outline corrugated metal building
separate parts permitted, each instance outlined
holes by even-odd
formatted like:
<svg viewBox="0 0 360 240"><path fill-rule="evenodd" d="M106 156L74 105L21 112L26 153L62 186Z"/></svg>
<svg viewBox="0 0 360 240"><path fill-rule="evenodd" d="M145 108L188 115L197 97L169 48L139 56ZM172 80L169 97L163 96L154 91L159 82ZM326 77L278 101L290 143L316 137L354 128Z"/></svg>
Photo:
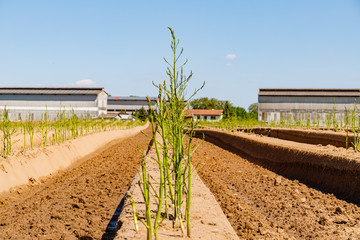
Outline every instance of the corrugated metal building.
<svg viewBox="0 0 360 240"><path fill-rule="evenodd" d="M346 109L349 112L354 109L354 103L360 103L360 89L296 89L260 88L258 95L258 117L259 121L265 121L269 122L274 121L278 122L285 120L289 121L306 120L317 121L322 125L324 125L324 121L331 115L340 121L344 118Z"/></svg>
<svg viewBox="0 0 360 240"><path fill-rule="evenodd" d="M108 113L126 113L131 114L140 109L143 108L147 111L149 109L148 105L148 101L146 97L108 97L107 104L107 109ZM151 97L150 98L151 104L151 108L155 110L156 106L157 98Z"/></svg>
<svg viewBox="0 0 360 240"><path fill-rule="evenodd" d="M107 94L103 88L82 88L76 87L72 88L32 87L2 87L0 90L0 110L2 110L6 107L9 111L10 120L16 120L29 118L32 120L41 120L46 112L49 119L55 119L58 115L60 111L64 111L68 116L73 112L79 117L84 117L88 115L91 117L97 117L106 114L107 100Z"/></svg>

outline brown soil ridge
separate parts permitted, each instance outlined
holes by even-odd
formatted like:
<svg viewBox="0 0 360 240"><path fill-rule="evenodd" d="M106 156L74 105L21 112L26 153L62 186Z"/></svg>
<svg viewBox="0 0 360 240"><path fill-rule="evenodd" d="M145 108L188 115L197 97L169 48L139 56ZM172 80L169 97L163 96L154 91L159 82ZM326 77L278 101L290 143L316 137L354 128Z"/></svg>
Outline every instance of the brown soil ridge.
<svg viewBox="0 0 360 240"><path fill-rule="evenodd" d="M190 216L191 222L191 239L216 240L235 240L239 239L231 225L224 214L220 206L217 202L214 196L202 181L193 167L191 210ZM138 222L139 228L138 232L135 231L133 216L133 210L131 204L130 196L132 196L136 205L136 211L141 216L145 216L145 203L139 185L139 177L137 174L130 187L117 225L121 226L117 233L115 240L120 240L125 239L129 240L136 239L146 239L146 228L142 223ZM164 220L159 228L159 239L185 239L179 227L179 223L173 228L171 220ZM152 160L156 154L153 147L147 156L147 169L149 174L158 181L160 177L159 169ZM151 201L152 217L152 225L154 220L157 206L155 202L155 196L152 195ZM152 181L153 188L158 189L160 183ZM185 199L183 205L183 212L185 209ZM186 236L186 222L184 222L185 232ZM162 211L165 211L164 206Z"/></svg>
<svg viewBox="0 0 360 240"><path fill-rule="evenodd" d="M141 159L141 154L138 149L146 150L150 139L140 132L130 137L115 140L107 144L94 155L81 160L67 169L42 179L41 183L36 181L32 185L22 186L14 191L0 194L0 239L91 239L113 239L115 232L106 232L108 224L136 173ZM151 134L149 127L144 133Z"/></svg>
<svg viewBox="0 0 360 240"><path fill-rule="evenodd" d="M147 124L128 129L108 131L82 136L76 139L68 140L61 144L50 146L44 149L40 147L28 152L24 155L20 155L12 156L7 159L0 159L0 192L9 190L11 188L22 184L26 184L30 181L39 180L39 178L44 177L66 168L83 158L87 157L94 153L99 149L101 149L114 140L133 136L146 128L149 124L148 122Z"/></svg>
<svg viewBox="0 0 360 240"><path fill-rule="evenodd" d="M201 138L204 134L206 140L256 163L280 174L293 179L297 179L318 189L335 194L340 197L355 202L360 203L360 196L357 191L360 189L360 157L359 153L355 153L344 149L314 146L308 144L292 142L288 141L243 133L233 133L222 130L196 130L196 136Z"/></svg>
<svg viewBox="0 0 360 240"><path fill-rule="evenodd" d="M215 196L217 200L240 239L286 239L290 240L301 239L319 239L323 240L336 239L360 239L360 207L356 205L337 198L332 194L326 194L299 182L298 180L291 180L278 175L271 171L249 161L235 154L213 144L199 139L193 139L194 144L202 143L194 154L192 159L194 164L201 162L197 172Z"/></svg>
<svg viewBox="0 0 360 240"><path fill-rule="evenodd" d="M333 146L346 148L347 147L353 147L354 139L354 134L350 131L347 136L345 132L335 132L323 130L315 130L307 129L309 130L300 129L278 128L253 128L251 129L239 129L237 130L249 133L253 133L275 138L297 142L311 144L316 145L320 144L325 146L328 145L333 145Z"/></svg>

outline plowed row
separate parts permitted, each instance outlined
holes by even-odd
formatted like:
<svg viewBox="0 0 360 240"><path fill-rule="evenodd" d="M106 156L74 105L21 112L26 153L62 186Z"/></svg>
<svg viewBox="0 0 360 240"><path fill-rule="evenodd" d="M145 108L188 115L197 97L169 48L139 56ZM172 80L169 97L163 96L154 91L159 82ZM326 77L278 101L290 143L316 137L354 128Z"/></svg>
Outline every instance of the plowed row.
<svg viewBox="0 0 360 240"><path fill-rule="evenodd" d="M296 180L291 180L278 175L232 153L207 142L203 142L194 155L194 163L200 161L201 165L198 170L200 176L213 193L240 238L245 239L360 239L360 210L358 206L336 198L331 194L326 194L303 184Z"/></svg>
<svg viewBox="0 0 360 240"><path fill-rule="evenodd" d="M114 212L128 188L138 168L141 156L136 146L143 150L147 149L148 138L139 132L136 136L112 143L103 152L71 169L58 174L48 179L41 185L34 182L33 186L12 191L11 193L0 197L0 239L100 239L107 236L105 230Z"/></svg>
<svg viewBox="0 0 360 240"><path fill-rule="evenodd" d="M193 156L194 164L201 163L198 173L215 196L232 225L241 239L360 239L360 208L356 205L337 198L333 195L324 193L309 187L295 180L288 179L208 142L203 142ZM148 139L141 133L133 137L115 142L111 144L99 154L83 161L69 170L56 174L40 183L33 181L32 185L16 189L5 195L0 195L0 239L102 239L112 238L111 233L106 233L106 228L114 212L128 188L137 170L141 156L137 146L144 151L147 147ZM195 138L196 144L201 141Z"/></svg>

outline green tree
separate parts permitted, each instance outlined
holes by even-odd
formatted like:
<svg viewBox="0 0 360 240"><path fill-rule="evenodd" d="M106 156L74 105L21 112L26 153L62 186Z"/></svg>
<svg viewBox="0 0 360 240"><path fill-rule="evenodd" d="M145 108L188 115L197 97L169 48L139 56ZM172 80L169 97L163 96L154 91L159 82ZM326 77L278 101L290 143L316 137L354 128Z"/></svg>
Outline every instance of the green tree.
<svg viewBox="0 0 360 240"><path fill-rule="evenodd" d="M202 97L203 98L193 99L190 103L190 105L192 109L223 109L224 107L225 101L222 101L215 98Z"/></svg>
<svg viewBox="0 0 360 240"><path fill-rule="evenodd" d="M248 108L248 110L249 118L253 118L257 119L258 115L258 103L255 103L251 104Z"/></svg>
<svg viewBox="0 0 360 240"><path fill-rule="evenodd" d="M232 107L229 101L225 101L224 107L223 110L223 119L229 119L232 115Z"/></svg>
<svg viewBox="0 0 360 240"><path fill-rule="evenodd" d="M136 111L135 114L136 118L137 118L142 121L146 121L146 119L147 119L149 115L148 116L148 111L145 110L143 106L142 108Z"/></svg>
<svg viewBox="0 0 360 240"><path fill-rule="evenodd" d="M235 107L236 116L241 119L246 119L247 117L247 112L244 108L240 107Z"/></svg>
<svg viewBox="0 0 360 240"><path fill-rule="evenodd" d="M230 101L226 100L225 101L214 98L203 97L201 98L195 99L190 102L190 105L192 109L214 109L223 110L223 119L237 118L240 119L253 118L257 118L257 103L250 105L249 109L249 113L244 109L245 108L233 106L233 105Z"/></svg>

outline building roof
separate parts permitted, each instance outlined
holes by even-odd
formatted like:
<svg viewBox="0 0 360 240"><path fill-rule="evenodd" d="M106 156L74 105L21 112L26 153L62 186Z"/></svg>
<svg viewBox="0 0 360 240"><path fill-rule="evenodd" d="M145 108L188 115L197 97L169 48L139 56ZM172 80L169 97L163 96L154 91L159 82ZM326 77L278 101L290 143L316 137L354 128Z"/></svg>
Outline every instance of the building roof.
<svg viewBox="0 0 360 240"><path fill-rule="evenodd" d="M0 87L0 94L5 95L39 95L96 95L104 89L103 87Z"/></svg>
<svg viewBox="0 0 360 240"><path fill-rule="evenodd" d="M122 97L118 96L116 97L108 97L108 101L147 101L147 98L145 97ZM152 101L156 101L158 99L154 97L150 97L148 98Z"/></svg>
<svg viewBox="0 0 360 240"><path fill-rule="evenodd" d="M302 88L260 88L259 91L258 95L261 96L315 96L322 97L320 96L349 97L360 97L360 89L314 89L308 88L310 89Z"/></svg>
<svg viewBox="0 0 360 240"><path fill-rule="evenodd" d="M223 111L224 110L216 110L200 109L187 109L189 110L185 110L185 115L189 115L202 116L221 116Z"/></svg>

